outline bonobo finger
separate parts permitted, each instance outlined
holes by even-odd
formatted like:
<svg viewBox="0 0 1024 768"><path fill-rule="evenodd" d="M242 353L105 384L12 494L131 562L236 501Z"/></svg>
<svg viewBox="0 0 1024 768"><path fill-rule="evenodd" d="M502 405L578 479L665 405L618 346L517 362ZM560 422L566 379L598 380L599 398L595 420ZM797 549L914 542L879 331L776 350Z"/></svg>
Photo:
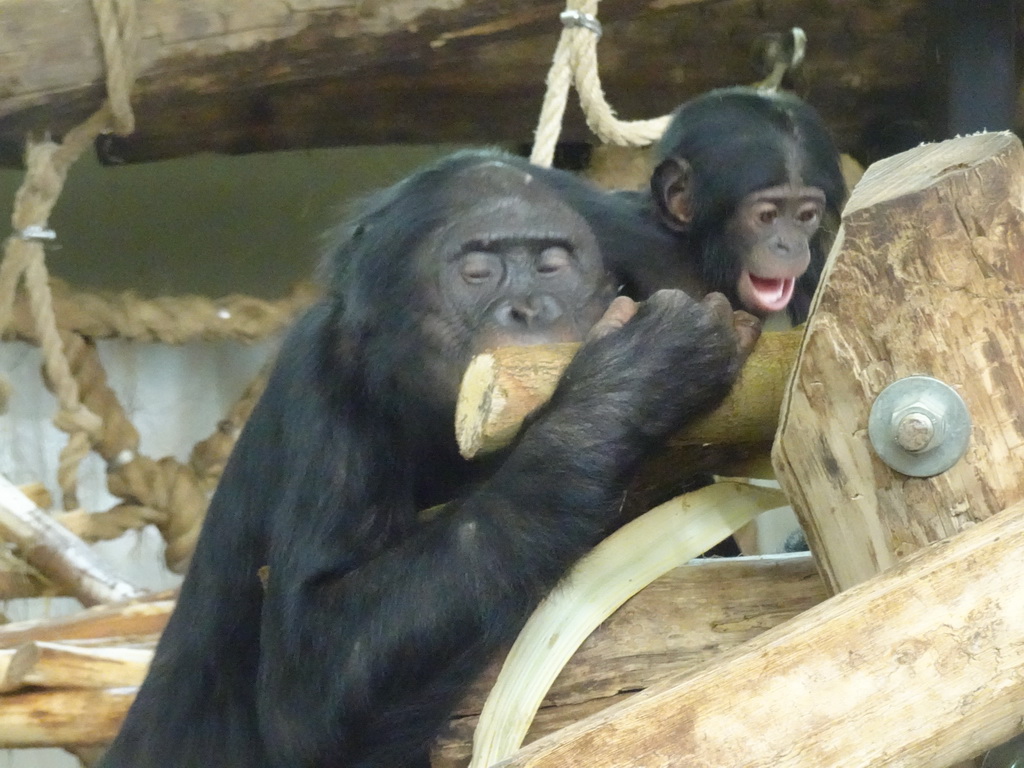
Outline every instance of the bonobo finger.
<svg viewBox="0 0 1024 768"><path fill-rule="evenodd" d="M701 302L707 309L715 315L721 324L726 325L732 325L735 323L732 306L729 301L722 293L717 292L713 292L706 295Z"/></svg>
<svg viewBox="0 0 1024 768"><path fill-rule="evenodd" d="M618 296L611 303L603 315L587 334L587 340L595 340L603 337L616 330L620 329L636 315L638 304L630 298L625 296Z"/></svg>
<svg viewBox="0 0 1024 768"><path fill-rule="evenodd" d="M684 291L677 289L659 289L649 296L642 304L656 311L672 310L674 308L681 308L691 303L695 304L697 301Z"/></svg>
<svg viewBox="0 0 1024 768"><path fill-rule="evenodd" d="M737 336L737 342L738 352L741 360L745 360L753 349L761 333L762 327L761 321L756 317L742 310L732 312L732 323Z"/></svg>

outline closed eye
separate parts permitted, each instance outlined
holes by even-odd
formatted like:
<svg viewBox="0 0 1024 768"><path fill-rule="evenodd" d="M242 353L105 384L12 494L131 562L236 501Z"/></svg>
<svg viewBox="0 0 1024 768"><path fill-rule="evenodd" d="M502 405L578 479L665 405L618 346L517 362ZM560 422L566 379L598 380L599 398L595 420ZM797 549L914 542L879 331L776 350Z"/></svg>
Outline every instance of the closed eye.
<svg viewBox="0 0 1024 768"><path fill-rule="evenodd" d="M480 284L490 282L500 277L502 270L502 262L499 256L493 253L481 251L470 251L460 256L459 269L460 276L467 284Z"/></svg>
<svg viewBox="0 0 1024 768"><path fill-rule="evenodd" d="M543 275L553 275L563 270L571 265L572 259L569 252L566 248L559 246L550 246L542 251L538 258L536 268L537 272Z"/></svg>

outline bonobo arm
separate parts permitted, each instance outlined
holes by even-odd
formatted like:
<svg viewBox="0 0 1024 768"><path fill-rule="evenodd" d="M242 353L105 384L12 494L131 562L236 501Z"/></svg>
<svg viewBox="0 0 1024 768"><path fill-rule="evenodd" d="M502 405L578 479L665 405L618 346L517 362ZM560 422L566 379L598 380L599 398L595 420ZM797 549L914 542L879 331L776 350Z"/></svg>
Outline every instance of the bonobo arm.
<svg viewBox="0 0 1024 768"><path fill-rule="evenodd" d="M492 477L442 515L374 558L341 573L315 573L295 562L272 562L263 613L260 680L261 729L274 766L406 766L423 753L461 695L498 647L511 641L537 603L597 540L615 514L633 472L645 454L688 419L707 411L723 397L757 335L756 320L732 311L721 295L698 302L677 291L664 291L651 298L625 326L586 343L568 369L552 400L538 413ZM303 562L327 562L330 552L306 552Z"/></svg>

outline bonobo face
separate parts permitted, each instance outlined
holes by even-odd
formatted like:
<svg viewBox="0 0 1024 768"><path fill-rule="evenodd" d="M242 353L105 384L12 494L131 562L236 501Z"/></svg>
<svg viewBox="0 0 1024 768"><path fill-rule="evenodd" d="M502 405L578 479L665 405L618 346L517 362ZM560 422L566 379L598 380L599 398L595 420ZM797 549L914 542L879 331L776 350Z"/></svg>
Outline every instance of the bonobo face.
<svg viewBox="0 0 1024 768"><path fill-rule="evenodd" d="M741 268L736 285L737 298L746 310L760 315L785 309L792 297L796 281L808 268L811 258L811 240L818 231L825 208L825 194L820 188L804 186L798 180L794 183L758 190L744 197L727 223L724 235L728 251L736 255Z"/></svg>
<svg viewBox="0 0 1024 768"><path fill-rule="evenodd" d="M500 346L580 341L609 304L614 293L595 239L587 223L538 180L518 169L494 161L465 170L453 178L450 193L452 218L422 242L418 259L427 289L424 328L427 342L437 353L433 359L447 368L445 374L454 388L473 354Z"/></svg>

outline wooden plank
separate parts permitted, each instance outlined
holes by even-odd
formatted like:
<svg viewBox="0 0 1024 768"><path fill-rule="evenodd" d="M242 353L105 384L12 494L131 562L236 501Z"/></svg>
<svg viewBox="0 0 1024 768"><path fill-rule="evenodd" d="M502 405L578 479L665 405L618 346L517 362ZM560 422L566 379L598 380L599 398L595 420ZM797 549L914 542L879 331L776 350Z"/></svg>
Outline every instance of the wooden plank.
<svg viewBox="0 0 1024 768"><path fill-rule="evenodd" d="M0 533L5 541L14 544L27 562L88 606L138 597L142 594L140 590L112 573L91 548L41 509L5 477L0 476Z"/></svg>
<svg viewBox="0 0 1024 768"><path fill-rule="evenodd" d="M731 766L750 768L932 768L968 758L1021 732L1021 702L1024 698L1024 577L1024 501L946 541L928 546L896 567L809 610L676 683L652 687L624 703L533 744L500 765L504 768L606 767Z"/></svg>
<svg viewBox="0 0 1024 768"><path fill-rule="evenodd" d="M921 147L872 165L851 197L811 315L782 417L773 458L778 478L796 510L832 589L840 590L864 580L923 545L964 530L1024 497L1024 258L1024 152L1018 139L1009 133L975 135ZM866 430L871 403L888 384L915 373L933 376L952 386L964 399L974 425L967 454L950 470L931 478L910 478L891 469L873 451Z"/></svg>
<svg viewBox="0 0 1024 768"><path fill-rule="evenodd" d="M561 0L464 0L303 1L282 3L271 0L139 2L141 39L138 82L132 97L139 127L131 139L105 138L100 142L101 156L112 162L158 159L207 150L233 153L342 144L531 141L560 24ZM599 50L603 83L613 106L625 119L662 115L685 99L713 87L750 82L764 75L752 63L751 53L764 33L804 27L811 43L797 83L800 93L822 109L844 148L859 143L867 127L883 113L888 121L919 122L926 103L912 98L925 91L933 70L924 41L906 29L927 30L925 0L897 0L875 5L824 4L816 0L725 0L602 0L599 13L605 29ZM58 137L101 103L104 71L90 0L0 0L0 158L9 165L20 161L26 131L49 131ZM578 109L567 114L566 140L591 140Z"/></svg>

